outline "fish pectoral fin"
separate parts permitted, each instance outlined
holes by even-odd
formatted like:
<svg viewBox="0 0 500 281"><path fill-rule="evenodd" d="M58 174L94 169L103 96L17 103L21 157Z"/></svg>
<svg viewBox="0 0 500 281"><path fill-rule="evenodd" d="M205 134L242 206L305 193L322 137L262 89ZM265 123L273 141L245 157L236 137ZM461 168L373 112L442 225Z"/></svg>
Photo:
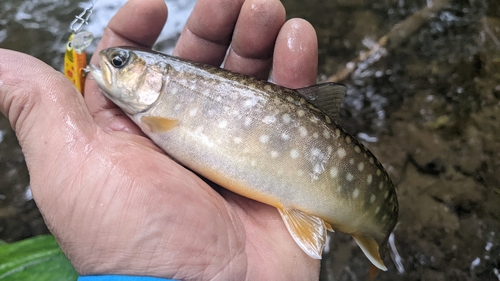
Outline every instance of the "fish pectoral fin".
<svg viewBox="0 0 500 281"><path fill-rule="evenodd" d="M178 124L178 120L174 119L169 119L164 117L154 116L142 116L141 120L148 128L151 132L155 133L159 133L167 131L173 128Z"/></svg>
<svg viewBox="0 0 500 281"><path fill-rule="evenodd" d="M301 249L311 257L315 259L321 259L322 252L326 242L327 234L327 226L321 218L308 214L296 209L290 209L278 208L278 209L289 232Z"/></svg>
<svg viewBox="0 0 500 281"><path fill-rule="evenodd" d="M354 234L352 236L365 255L370 261L370 262L378 268L384 271L387 271L387 269L379 254L379 247L376 241L370 236L362 234Z"/></svg>

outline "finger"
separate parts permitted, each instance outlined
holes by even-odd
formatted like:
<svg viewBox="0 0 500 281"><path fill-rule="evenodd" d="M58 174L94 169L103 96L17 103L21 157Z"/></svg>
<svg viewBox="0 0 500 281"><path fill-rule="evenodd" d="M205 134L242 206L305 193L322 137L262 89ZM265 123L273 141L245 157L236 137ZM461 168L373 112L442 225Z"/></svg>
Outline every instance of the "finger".
<svg viewBox="0 0 500 281"><path fill-rule="evenodd" d="M228 47L231 41L231 37L242 5L245 0L199 0L196 4L177 43L173 53L174 55L182 58L216 66L220 66L225 56Z"/></svg>
<svg viewBox="0 0 500 281"><path fill-rule="evenodd" d="M271 79L274 83L290 88L298 88L308 86L316 83L318 59L317 37L313 27L307 21L300 19L291 19L284 24L279 33L274 50L273 63L273 67Z"/></svg>
<svg viewBox="0 0 500 281"><path fill-rule="evenodd" d="M91 60L92 64L99 65L99 58L98 54L100 50L114 46L135 46L151 48L160 34L166 20L168 12L164 0L130 0L123 6L111 20L105 30L103 37L96 50ZM116 105L103 96L95 81L88 79L85 89L85 99L91 113L95 119L97 124L106 130L119 131L126 131L139 134L142 134L139 128L127 117L123 113Z"/></svg>
<svg viewBox="0 0 500 281"><path fill-rule="evenodd" d="M254 0L249 0L243 4L240 15L237 21L229 52L225 62L225 68L235 72L241 73L263 79L267 79L269 75L269 71L271 67L274 45L279 32L286 19L285 9L280 1Z"/></svg>

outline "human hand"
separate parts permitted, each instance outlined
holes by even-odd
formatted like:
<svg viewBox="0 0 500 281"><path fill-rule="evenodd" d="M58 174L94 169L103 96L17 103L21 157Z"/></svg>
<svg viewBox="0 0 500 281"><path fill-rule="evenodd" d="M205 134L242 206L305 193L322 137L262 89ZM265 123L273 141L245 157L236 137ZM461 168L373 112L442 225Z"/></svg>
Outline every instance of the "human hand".
<svg viewBox="0 0 500 281"><path fill-rule="evenodd" d="M308 257L293 241L275 208L242 197L222 189L216 191L196 176L166 156L112 103L105 98L92 80L88 80L84 100L63 76L41 62L22 54L0 50L0 109L9 118L23 149L30 173L32 193L48 225L80 274L113 274L146 275L187 280L219 279L224 280L309 280L318 278L319 262ZM303 20L291 20L285 23L285 12L280 2L275 0L230 1L226 0L199 0L176 47L174 55L200 62L220 65L230 43L231 47L225 65L228 69L265 79L272 65L272 80L278 84L294 88L315 84L317 60L316 36L311 26ZM163 26L167 13L163 0L130 0L110 22L98 49L121 45L151 47Z"/></svg>

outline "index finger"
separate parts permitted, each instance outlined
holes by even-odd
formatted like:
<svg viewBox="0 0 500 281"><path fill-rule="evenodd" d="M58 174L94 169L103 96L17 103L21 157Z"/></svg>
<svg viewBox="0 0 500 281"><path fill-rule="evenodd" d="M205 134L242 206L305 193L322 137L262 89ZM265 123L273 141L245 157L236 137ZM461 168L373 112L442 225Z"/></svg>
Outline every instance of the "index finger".
<svg viewBox="0 0 500 281"><path fill-rule="evenodd" d="M134 46L151 48L159 35L166 21L168 12L167 7L163 0L130 0L123 6L111 20L105 30L102 38L91 60L91 64L99 65L99 52L104 49L115 46ZM96 83L92 79L87 79L85 90L85 99L88 107L96 123L105 130L120 131L126 131L138 134L142 134L139 128L127 117L123 113L116 105L103 96Z"/></svg>

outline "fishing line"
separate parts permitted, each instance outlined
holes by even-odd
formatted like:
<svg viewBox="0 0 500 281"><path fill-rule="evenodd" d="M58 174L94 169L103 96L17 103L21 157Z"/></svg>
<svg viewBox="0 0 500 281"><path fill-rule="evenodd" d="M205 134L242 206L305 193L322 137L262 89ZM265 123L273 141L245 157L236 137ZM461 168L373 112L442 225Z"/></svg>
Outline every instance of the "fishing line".
<svg viewBox="0 0 500 281"><path fill-rule="evenodd" d="M91 5L83 10L80 14L76 15L74 20L71 22L69 27L71 34L66 44L66 48L64 60L64 74L82 94L84 93L85 75L89 72L86 54L84 51L92 42L94 38L93 32L81 30L83 26L88 24L89 19L93 12L94 5L98 0L91 2Z"/></svg>

